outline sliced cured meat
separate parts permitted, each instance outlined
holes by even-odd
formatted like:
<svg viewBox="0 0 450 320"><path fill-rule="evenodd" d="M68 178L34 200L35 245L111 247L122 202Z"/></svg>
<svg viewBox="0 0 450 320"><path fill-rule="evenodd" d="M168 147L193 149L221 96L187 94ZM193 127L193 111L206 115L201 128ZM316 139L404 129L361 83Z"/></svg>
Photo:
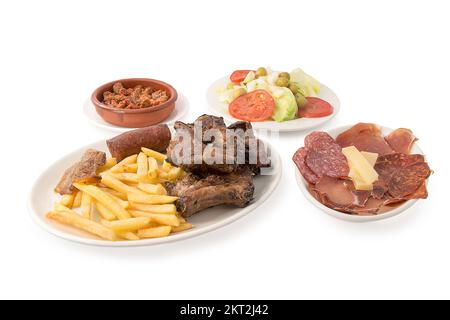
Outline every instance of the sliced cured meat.
<svg viewBox="0 0 450 320"><path fill-rule="evenodd" d="M358 191L354 189L353 182L349 180L339 179L324 176L319 181L312 189L318 194L320 198L319 201L326 205L335 209L344 210L350 210L355 207L363 207L369 198L371 192L365 191Z"/></svg>
<svg viewBox="0 0 450 320"><path fill-rule="evenodd" d="M425 162L424 156L419 154L410 155L406 154L398 153L395 153L382 156L378 158L374 168L379 175L379 180L384 182L388 184L392 176L396 171L400 169L411 165L417 163Z"/></svg>
<svg viewBox="0 0 450 320"><path fill-rule="evenodd" d="M431 171L427 163L423 162L419 162L402 168L394 173L390 181L388 186L389 194L393 197L399 199L412 199L419 188L423 187L423 185L431 173ZM422 191L416 195L424 196Z"/></svg>
<svg viewBox="0 0 450 320"><path fill-rule="evenodd" d="M298 149L296 153L294 154L293 159L294 162L298 168L303 177L311 184L315 184L319 181L319 177L306 165L306 157L308 153L307 149L303 147L299 149Z"/></svg>
<svg viewBox="0 0 450 320"><path fill-rule="evenodd" d="M359 151L363 151L376 153L380 155L384 155L389 154L395 152L393 150L382 136L379 126L369 123L358 123L358 124L345 131L336 137L336 141L342 148L350 146L355 146Z"/></svg>
<svg viewBox="0 0 450 320"><path fill-rule="evenodd" d="M342 148L337 144L331 136L324 132L313 132L305 138L305 146L308 151L305 163L319 178L323 176L333 177L336 178L347 177L349 173L349 166L346 158L342 152Z"/></svg>
<svg viewBox="0 0 450 320"><path fill-rule="evenodd" d="M363 207L357 207L349 208L348 212L351 213L359 215L373 215L377 214L380 210L386 203L386 199L385 198L379 199L377 199L370 196Z"/></svg>
<svg viewBox="0 0 450 320"><path fill-rule="evenodd" d="M400 153L409 154L411 150L412 146L417 139L413 134L411 130L403 128L399 128L392 132L392 133L385 137L385 139L389 145L395 152Z"/></svg>

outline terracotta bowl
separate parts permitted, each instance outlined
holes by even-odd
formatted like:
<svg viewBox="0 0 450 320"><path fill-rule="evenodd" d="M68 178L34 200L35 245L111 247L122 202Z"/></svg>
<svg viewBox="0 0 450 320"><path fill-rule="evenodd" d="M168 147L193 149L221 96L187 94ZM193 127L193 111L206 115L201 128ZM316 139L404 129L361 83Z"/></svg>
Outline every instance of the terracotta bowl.
<svg viewBox="0 0 450 320"><path fill-rule="evenodd" d="M152 125L160 123L169 117L175 107L175 103L178 97L177 91L171 86L164 82L152 79L140 78L131 78L127 79L122 79L110 82L103 85L96 89L91 96L91 100L95 107L98 114L107 122L121 127L134 128L138 128ZM112 91L113 84L120 81L126 89L137 85L150 86L158 90L162 89L167 91L170 97L169 100L155 107L151 107L139 109L120 109L109 106L103 103L103 93L106 91Z"/></svg>

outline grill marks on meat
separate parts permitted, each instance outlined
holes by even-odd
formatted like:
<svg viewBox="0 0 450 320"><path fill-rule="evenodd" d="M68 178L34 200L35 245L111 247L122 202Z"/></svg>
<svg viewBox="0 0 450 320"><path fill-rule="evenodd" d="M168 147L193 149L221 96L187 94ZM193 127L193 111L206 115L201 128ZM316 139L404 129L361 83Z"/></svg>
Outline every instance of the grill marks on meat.
<svg viewBox="0 0 450 320"><path fill-rule="evenodd" d="M179 198L176 202L177 209L184 217L188 217L198 212L211 207L221 205L227 205L241 207L247 206L253 199L254 189L253 176L259 173L261 168L270 166L263 141L256 138L249 122L239 121L227 127L222 117L202 115L192 123L188 124L181 122L176 122L174 126L176 134L172 139L167 149L167 161L183 168L188 174L176 183L166 183L169 194ZM217 159L226 161L225 163L217 162Z"/></svg>
<svg viewBox="0 0 450 320"><path fill-rule="evenodd" d="M268 167L269 163L263 142L255 137L250 123L241 121L231 125L227 128L222 117L203 115L196 119L194 123L188 124L179 121L175 123L174 127L176 131L176 135L171 141L167 149L167 161L183 168L184 170L199 174L216 173L220 174L231 173L249 167L256 173L263 167ZM229 142L228 139L234 139Z"/></svg>
<svg viewBox="0 0 450 320"><path fill-rule="evenodd" d="M294 155L293 159L305 179L309 184L309 190L314 197L323 204L335 210L351 214L364 215L371 215L383 213L391 209L392 207L411 199L427 198L426 179L430 176L431 171L423 156L418 154L409 155L413 143L417 140L409 129L397 129L384 139L382 136L379 127L373 124L360 123L338 136L336 140L342 147L354 145L361 151L383 153L378 158L374 168L379 175L379 180L374 183L372 191L363 191L355 190L353 182L348 178L348 170L344 176L344 166L339 164L339 155L342 150L334 147L335 141L327 133L312 133L305 138L305 147L298 149ZM328 157L327 161L322 160Z"/></svg>
<svg viewBox="0 0 450 320"><path fill-rule="evenodd" d="M79 162L76 163L66 170L63 175L55 189L55 191L62 195L67 194L72 194L74 190L73 183L76 182L91 182L97 180L99 178L96 172L98 167L105 164L106 160L106 153L98 151L94 149L88 149L84 154Z"/></svg>
<svg viewBox="0 0 450 320"><path fill-rule="evenodd" d="M189 174L175 184L171 183L166 184L169 194L180 198L176 202L177 210L182 213L183 217L188 217L198 212L211 207L219 205L230 205L240 207L244 207L248 205L253 198L254 190L253 175L249 170L241 172L236 172L223 175L209 175L203 178L193 174Z"/></svg>

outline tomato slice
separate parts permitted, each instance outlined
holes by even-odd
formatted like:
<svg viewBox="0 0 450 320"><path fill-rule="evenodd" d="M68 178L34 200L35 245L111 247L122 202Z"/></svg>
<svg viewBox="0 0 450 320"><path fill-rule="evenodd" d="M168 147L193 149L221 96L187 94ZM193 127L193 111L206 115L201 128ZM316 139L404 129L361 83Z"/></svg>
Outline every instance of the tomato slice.
<svg viewBox="0 0 450 320"><path fill-rule="evenodd" d="M315 97L306 97L306 98L308 102L305 106L299 109L298 113L298 117L303 118L316 118L328 116L332 114L333 112L333 107L326 101L322 99Z"/></svg>
<svg viewBox="0 0 450 320"><path fill-rule="evenodd" d="M275 102L272 96L267 91L263 90L256 90L241 96L235 99L229 106L229 111L231 115L235 118L246 121L253 122L264 121L270 119L274 111L275 107Z"/></svg>
<svg viewBox="0 0 450 320"><path fill-rule="evenodd" d="M244 80L248 74L248 73L252 71L253 70L237 70L233 72L230 77L231 82L238 84L244 81Z"/></svg>

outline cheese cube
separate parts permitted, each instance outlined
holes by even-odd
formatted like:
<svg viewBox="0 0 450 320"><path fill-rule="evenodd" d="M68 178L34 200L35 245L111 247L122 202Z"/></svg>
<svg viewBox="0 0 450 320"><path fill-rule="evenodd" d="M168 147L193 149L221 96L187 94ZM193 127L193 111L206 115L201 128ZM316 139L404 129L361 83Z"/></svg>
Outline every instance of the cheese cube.
<svg viewBox="0 0 450 320"><path fill-rule="evenodd" d="M371 161L373 164L375 156L371 155L365 155L369 157L370 163L362 153L358 151L356 147L351 146L342 149L343 154L346 156L350 169L349 177L354 181L355 187L358 190L363 190L367 189L371 190L371 186L374 182L378 180L378 173L376 172L371 164Z"/></svg>
<svg viewBox="0 0 450 320"><path fill-rule="evenodd" d="M377 153L373 153L369 152L361 151L361 153L366 159L370 164L373 168L374 167L378 158L378 154Z"/></svg>

